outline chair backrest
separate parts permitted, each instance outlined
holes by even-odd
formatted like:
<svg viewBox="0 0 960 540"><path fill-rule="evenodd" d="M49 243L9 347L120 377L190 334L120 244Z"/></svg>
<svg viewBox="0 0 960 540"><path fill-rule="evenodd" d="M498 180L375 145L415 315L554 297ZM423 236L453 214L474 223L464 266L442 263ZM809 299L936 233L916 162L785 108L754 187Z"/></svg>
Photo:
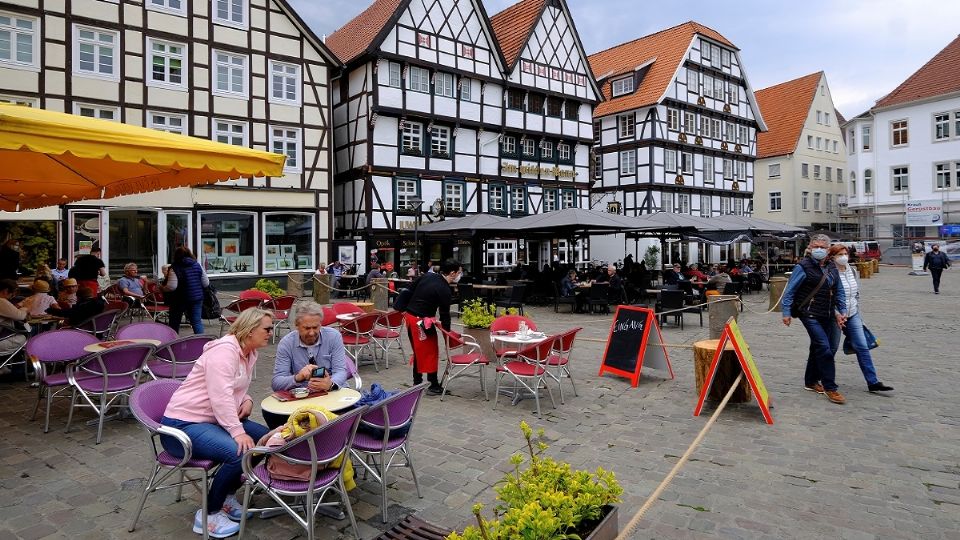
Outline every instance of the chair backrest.
<svg viewBox="0 0 960 540"><path fill-rule="evenodd" d="M78 363L73 370L92 375L108 377L133 376L134 380L138 380L138 376L144 367L148 358L155 352L155 346L149 344L137 343L108 349L92 354Z"/></svg>
<svg viewBox="0 0 960 540"><path fill-rule="evenodd" d="M429 383L424 382L396 394L374 405L365 412L361 421L365 425L384 431L383 441L391 440L391 432L407 426L412 426L420 400ZM409 429L400 437L406 438L409 436Z"/></svg>
<svg viewBox="0 0 960 540"><path fill-rule="evenodd" d="M242 298L233 301L224 308L223 307L222 312L226 312L241 313L247 309L260 307L264 301L259 298Z"/></svg>
<svg viewBox="0 0 960 540"><path fill-rule="evenodd" d="M510 296L510 302L521 303L523 302L526 284L518 284L511 287Z"/></svg>
<svg viewBox="0 0 960 540"><path fill-rule="evenodd" d="M27 342L25 348L28 357L39 362L60 362L73 361L89 354L83 348L100 341L91 334L75 329L60 329L42 333L32 337Z"/></svg>
<svg viewBox="0 0 960 540"><path fill-rule="evenodd" d="M594 300L606 300L609 288L609 284L605 283L593 283L589 290L589 299Z"/></svg>
<svg viewBox="0 0 960 540"><path fill-rule="evenodd" d="M200 335L189 335L161 344L154 353L154 357L159 360L179 364L193 363L202 355L206 344L216 339L216 336L202 334Z"/></svg>
<svg viewBox="0 0 960 540"><path fill-rule="evenodd" d="M122 311L114 309L104 311L85 320L75 325L75 328L95 335L102 335L107 333L113 326Z"/></svg>
<svg viewBox="0 0 960 540"><path fill-rule="evenodd" d="M505 315L496 318L491 325L490 330L491 332L502 331L514 332L518 330L520 322L525 322L528 328L535 331L537 330L536 324L530 319L524 316L516 315Z"/></svg>
<svg viewBox="0 0 960 540"><path fill-rule="evenodd" d="M118 340L135 338L160 340L161 344L170 342L178 338L178 333L168 326L160 323L152 322L139 322L126 325L122 327L117 331L116 336Z"/></svg>
<svg viewBox="0 0 960 540"><path fill-rule="evenodd" d="M336 317L337 313L330 307L324 306L322 309L323 313L322 326L328 326L337 323L338 321Z"/></svg>
<svg viewBox="0 0 960 540"><path fill-rule="evenodd" d="M667 289L661 291L660 295L661 295L661 310L669 310L684 308L684 292L678 289L676 290L665 290Z"/></svg>
<svg viewBox="0 0 960 540"><path fill-rule="evenodd" d="M738 295L742 293L742 284L735 282L725 283L723 289L722 294L727 295Z"/></svg>
<svg viewBox="0 0 960 540"><path fill-rule="evenodd" d="M693 294L693 284L688 281L681 281L677 283L678 289L682 291L686 294L691 295Z"/></svg>
<svg viewBox="0 0 960 540"><path fill-rule="evenodd" d="M553 344L553 350L567 356L571 350L572 350L576 336L582 329L582 327L578 327L565 331L558 335L557 336Z"/></svg>
<svg viewBox="0 0 960 540"><path fill-rule="evenodd" d="M268 293L259 290L253 289L250 289L242 291L238 294L238 299L244 300L255 299L260 300L263 302L272 300L273 297Z"/></svg>
<svg viewBox="0 0 960 540"><path fill-rule="evenodd" d="M461 302L471 300L477 297L477 294L472 284L466 283L458 283L457 286L459 297Z"/></svg>
<svg viewBox="0 0 960 540"><path fill-rule="evenodd" d="M263 306L264 309L272 311L289 312L292 308L297 298L292 295L287 295L283 296L277 297L265 302Z"/></svg>
<svg viewBox="0 0 960 540"><path fill-rule="evenodd" d="M346 354L344 356L344 363L347 370L351 377L354 381L354 388L359 391L362 389L362 380L357 369L356 365L350 355Z"/></svg>
<svg viewBox="0 0 960 540"><path fill-rule="evenodd" d="M349 450L363 414L367 411L366 407L361 407L350 411L339 416L335 419L324 423L317 428L295 439L278 449L278 453L300 464L308 464L312 462L316 462L320 471L325 465L335 460Z"/></svg>
<svg viewBox="0 0 960 540"><path fill-rule="evenodd" d="M552 354L557 336L547 336L544 340L524 346L517 351L517 358L539 363L544 361Z"/></svg>
<svg viewBox="0 0 960 540"><path fill-rule="evenodd" d="M131 412L137 420L152 432L158 428L163 415L172 396L181 385L181 381L170 379L162 379L143 383L133 390L129 398L129 403Z"/></svg>
<svg viewBox="0 0 960 540"><path fill-rule="evenodd" d="M392 330L397 330L401 328L404 322L404 313L396 310L392 310L381 314L377 322L378 325Z"/></svg>
<svg viewBox="0 0 960 540"><path fill-rule="evenodd" d="M332 308L337 315L347 314L354 313L365 313L363 309L351 303L347 302L340 302L332 304Z"/></svg>
<svg viewBox="0 0 960 540"><path fill-rule="evenodd" d="M365 313L351 320L343 322L341 326L343 331L362 335L371 333L375 327L380 317L380 313Z"/></svg>
<svg viewBox="0 0 960 540"><path fill-rule="evenodd" d="M107 299L105 305L105 310L116 310L121 312L121 314L127 310L129 306L125 301L117 299Z"/></svg>

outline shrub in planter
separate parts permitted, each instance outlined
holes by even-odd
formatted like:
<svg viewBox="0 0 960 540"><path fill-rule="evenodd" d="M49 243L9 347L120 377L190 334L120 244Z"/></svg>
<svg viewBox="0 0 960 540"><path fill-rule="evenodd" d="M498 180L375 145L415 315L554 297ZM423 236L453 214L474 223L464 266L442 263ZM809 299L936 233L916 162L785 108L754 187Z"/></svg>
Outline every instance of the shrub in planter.
<svg viewBox="0 0 960 540"><path fill-rule="evenodd" d="M575 470L568 464L543 455L547 445L540 441L534 442L531 429L524 421L519 425L526 441L529 460L519 453L510 458L515 470L506 474L495 490L498 502L494 510L494 519L485 519L482 515L483 505L477 504L472 508L478 525L468 527L461 533L452 533L446 540L541 540L586 538L603 519L613 504L618 503L622 490L613 473L598 467L595 472ZM538 440L544 434L541 429L537 434Z"/></svg>
<svg viewBox="0 0 960 540"><path fill-rule="evenodd" d="M279 286L278 282L268 279L259 279L252 288L252 289L261 291L271 295L273 297L285 296L286 291Z"/></svg>

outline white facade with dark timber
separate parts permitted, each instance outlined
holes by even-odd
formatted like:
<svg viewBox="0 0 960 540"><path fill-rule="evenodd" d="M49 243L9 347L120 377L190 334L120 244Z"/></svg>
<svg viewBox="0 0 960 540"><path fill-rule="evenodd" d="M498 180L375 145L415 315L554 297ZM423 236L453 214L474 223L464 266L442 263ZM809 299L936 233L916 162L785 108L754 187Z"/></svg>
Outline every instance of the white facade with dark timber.
<svg viewBox="0 0 960 540"><path fill-rule="evenodd" d="M12 36L13 54L0 53L0 100L139 125L288 155L283 177L230 179L210 187L176 189L46 209L23 216L8 213L3 219L62 219L59 255L70 259L99 242L114 275L125 262L138 262L142 273L157 273L180 244L192 248L211 275L249 276L315 268L318 260L325 260L330 249L332 170L329 76L338 62L284 0L170 0L118 1L70 0L65 2L31 1L0 1L0 42Z"/></svg>
<svg viewBox="0 0 960 540"><path fill-rule="evenodd" d="M706 217L725 214L751 215L757 131L765 129L737 49L730 42L710 29L694 23L687 23L590 56L591 64L606 99L596 110L594 121L593 208L633 215L661 212L672 212ZM624 255L623 237L592 238L593 256L613 261ZM689 261L715 260L721 255L718 247L712 255L692 244L686 252L677 248L674 255ZM627 253L640 248L627 245Z"/></svg>
<svg viewBox="0 0 960 540"><path fill-rule="evenodd" d="M406 269L417 255L414 247L416 223L480 213L519 216L588 204L590 124L597 93L566 5L558 1L526 1L509 9L527 8L528 37L510 58L504 55L496 37L504 30L491 22L480 3L469 0L409 1L379 1L326 40L347 67L333 80L336 220L337 238L364 239L367 249L378 249L378 260ZM420 262L456 256L471 270L495 270L551 257L549 243L526 243L516 238L493 239L478 247L465 238L421 239ZM379 25L380 31L363 50L350 49L359 23ZM424 202L419 208L410 202L418 198ZM524 24L523 16L508 23Z"/></svg>

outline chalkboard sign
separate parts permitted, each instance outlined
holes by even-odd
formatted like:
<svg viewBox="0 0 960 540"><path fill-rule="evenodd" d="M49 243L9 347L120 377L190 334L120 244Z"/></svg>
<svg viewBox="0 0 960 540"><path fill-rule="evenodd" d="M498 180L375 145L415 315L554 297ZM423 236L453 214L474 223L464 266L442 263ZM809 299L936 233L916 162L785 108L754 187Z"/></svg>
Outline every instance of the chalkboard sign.
<svg viewBox="0 0 960 540"><path fill-rule="evenodd" d="M718 345L708 373L701 390L699 399L693 415L698 417L702 410L706 396L713 382L721 354L728 341L732 343L742 370L759 404L765 421L769 424L774 424L770 410L770 399L755 362L735 318L731 316L727 321L719 339Z"/></svg>
<svg viewBox="0 0 960 540"><path fill-rule="evenodd" d="M629 378L635 388L638 384L641 370L645 362L650 367L669 370L671 379L673 374L655 315L651 309L628 306L618 306L611 326L599 374L609 373Z"/></svg>

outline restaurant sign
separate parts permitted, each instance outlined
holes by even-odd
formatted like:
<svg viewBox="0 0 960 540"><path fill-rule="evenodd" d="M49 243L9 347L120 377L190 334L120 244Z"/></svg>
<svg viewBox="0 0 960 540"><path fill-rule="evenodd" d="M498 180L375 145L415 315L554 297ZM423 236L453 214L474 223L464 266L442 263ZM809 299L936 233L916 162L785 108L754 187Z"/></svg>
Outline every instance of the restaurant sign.
<svg viewBox="0 0 960 540"><path fill-rule="evenodd" d="M556 166L549 167L545 167L529 165L523 165L519 166L505 162L502 166L502 172L506 174L514 174L519 173L523 175L542 175L565 178L576 178L577 172L573 169L562 169Z"/></svg>

